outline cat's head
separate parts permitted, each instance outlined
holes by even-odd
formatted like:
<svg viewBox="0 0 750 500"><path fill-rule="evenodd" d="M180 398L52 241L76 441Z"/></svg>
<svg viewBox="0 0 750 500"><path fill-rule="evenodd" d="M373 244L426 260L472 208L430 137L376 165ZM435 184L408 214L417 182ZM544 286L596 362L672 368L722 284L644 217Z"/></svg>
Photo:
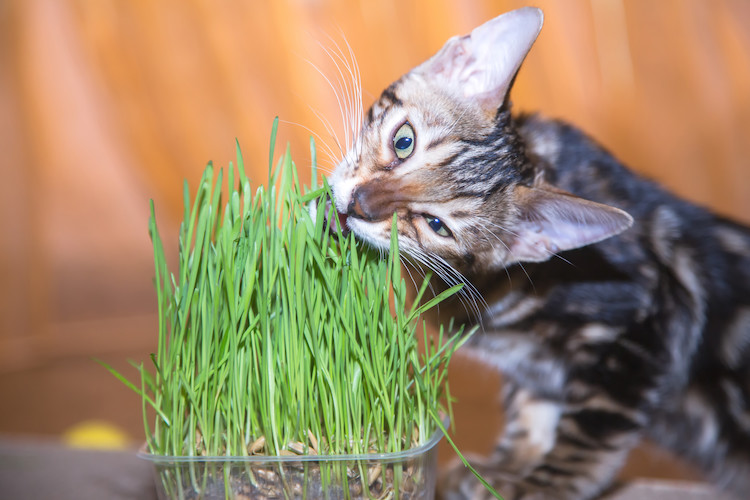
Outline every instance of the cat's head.
<svg viewBox="0 0 750 500"><path fill-rule="evenodd" d="M358 137L330 178L337 210L347 216L346 225L358 237L379 248L388 248L393 214L397 214L399 243L402 251L433 268L446 268L446 264L464 273L475 274L504 267L516 262L544 261L556 253L599 241L627 229L632 221L626 213L563 193L541 182L532 159L528 157L510 116L508 94L518 69L542 27L543 15L537 8L523 8L498 17L473 30L469 35L451 38L437 54L390 85L368 111Z"/></svg>

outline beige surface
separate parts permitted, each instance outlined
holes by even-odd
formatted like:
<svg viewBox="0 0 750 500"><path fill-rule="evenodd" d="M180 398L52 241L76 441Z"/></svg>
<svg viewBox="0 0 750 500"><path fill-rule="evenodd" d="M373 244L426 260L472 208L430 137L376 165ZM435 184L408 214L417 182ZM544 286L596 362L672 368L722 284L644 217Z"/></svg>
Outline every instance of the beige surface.
<svg viewBox="0 0 750 500"><path fill-rule="evenodd" d="M0 437L0 498L18 500L54 499L59 500L155 500L156 496L149 464L137 458L134 451L98 451L66 448L53 441L27 440ZM601 500L720 500L718 493L709 486L700 483L657 481L637 481L622 486Z"/></svg>
<svg viewBox="0 0 750 500"><path fill-rule="evenodd" d="M156 500L156 494L150 466L135 456L135 452L98 451L66 448L53 441L9 439L0 437L0 499L20 500Z"/></svg>
<svg viewBox="0 0 750 500"><path fill-rule="evenodd" d="M701 483L679 482L659 481L655 480L651 481L642 480L624 486L612 494L601 500L718 500L729 499L723 496L712 487Z"/></svg>

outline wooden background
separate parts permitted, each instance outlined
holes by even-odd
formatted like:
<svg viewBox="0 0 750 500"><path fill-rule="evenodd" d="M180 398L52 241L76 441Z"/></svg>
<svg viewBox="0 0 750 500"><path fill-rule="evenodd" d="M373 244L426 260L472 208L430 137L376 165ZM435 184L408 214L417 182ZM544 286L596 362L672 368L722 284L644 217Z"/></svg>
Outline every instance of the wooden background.
<svg viewBox="0 0 750 500"><path fill-rule="evenodd" d="M308 128L327 139L317 112L341 128L334 94L309 60L333 77L333 71L318 43L329 47L349 41L360 67L366 105L388 83L436 51L449 36L465 33L497 14L529 3L543 7L547 23L518 78L512 97L517 108L567 120L583 128L638 171L656 179L683 196L750 224L750 2L743 0L571 0L567 1L371 0L282 0L245 2L201 0L0 0L0 433L57 435L81 421L98 417L120 426L137 442L142 436L138 399L91 361L96 356L124 369L127 359L144 360L154 347L155 313L150 242L146 232L148 200L154 198L163 232L175 234L184 177L194 184L208 159L221 166L233 159L236 137L257 179L263 179L272 118L282 117L281 145L289 141L299 167L309 167ZM459 439L470 448L485 450L499 425L497 403L482 387L497 388L498 376L475 369L459 358L452 373L453 388L459 399Z"/></svg>

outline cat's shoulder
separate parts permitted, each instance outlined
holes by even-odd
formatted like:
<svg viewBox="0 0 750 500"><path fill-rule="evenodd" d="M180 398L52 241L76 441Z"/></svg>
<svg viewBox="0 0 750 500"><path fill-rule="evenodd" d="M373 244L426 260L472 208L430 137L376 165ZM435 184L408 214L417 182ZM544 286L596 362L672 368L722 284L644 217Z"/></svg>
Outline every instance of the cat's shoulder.
<svg viewBox="0 0 750 500"><path fill-rule="evenodd" d="M515 116L515 123L529 153L544 159L552 165L557 165L562 162L566 163L570 161L581 162L612 160L616 161L603 145L596 141L592 136L576 126L563 120L547 118L538 113L528 114L524 113Z"/></svg>
<svg viewBox="0 0 750 500"><path fill-rule="evenodd" d="M525 146L527 156L537 164L537 170L542 173L547 182L561 189L590 200L610 204L628 210L638 210L634 205L636 201L640 209L648 210L659 204L675 202L674 198L666 192L657 184L637 173L624 165L604 146L591 135L572 124L556 119L549 119L537 114L523 114L515 117L515 124Z"/></svg>

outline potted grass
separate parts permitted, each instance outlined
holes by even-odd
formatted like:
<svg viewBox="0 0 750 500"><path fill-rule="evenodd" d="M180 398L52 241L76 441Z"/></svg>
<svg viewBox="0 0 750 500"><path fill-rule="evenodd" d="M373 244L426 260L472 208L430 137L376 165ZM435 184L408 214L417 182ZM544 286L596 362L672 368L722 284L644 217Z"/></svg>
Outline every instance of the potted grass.
<svg viewBox="0 0 750 500"><path fill-rule="evenodd" d="M303 189L288 152L274 163L275 122L272 133L267 184L252 188L238 146L236 166L218 172L209 164L203 174L192 202L186 182L184 190L184 220L179 233L179 264L175 274L168 270L152 202L149 228L154 250L159 321L158 346L149 363L136 365L141 379L135 384L108 367L113 374L142 396L146 444L141 456L154 463L160 499L329 498L430 498L435 495L436 449L451 407L446 382L447 363L465 337L457 333L428 337L419 315L458 290L456 286L429 300L421 300L427 288L427 279L407 305L407 289L401 273L395 228L387 259L357 243L351 235L344 235L337 219L310 207L331 198L326 181L317 186L312 142L313 175L310 188Z"/></svg>

